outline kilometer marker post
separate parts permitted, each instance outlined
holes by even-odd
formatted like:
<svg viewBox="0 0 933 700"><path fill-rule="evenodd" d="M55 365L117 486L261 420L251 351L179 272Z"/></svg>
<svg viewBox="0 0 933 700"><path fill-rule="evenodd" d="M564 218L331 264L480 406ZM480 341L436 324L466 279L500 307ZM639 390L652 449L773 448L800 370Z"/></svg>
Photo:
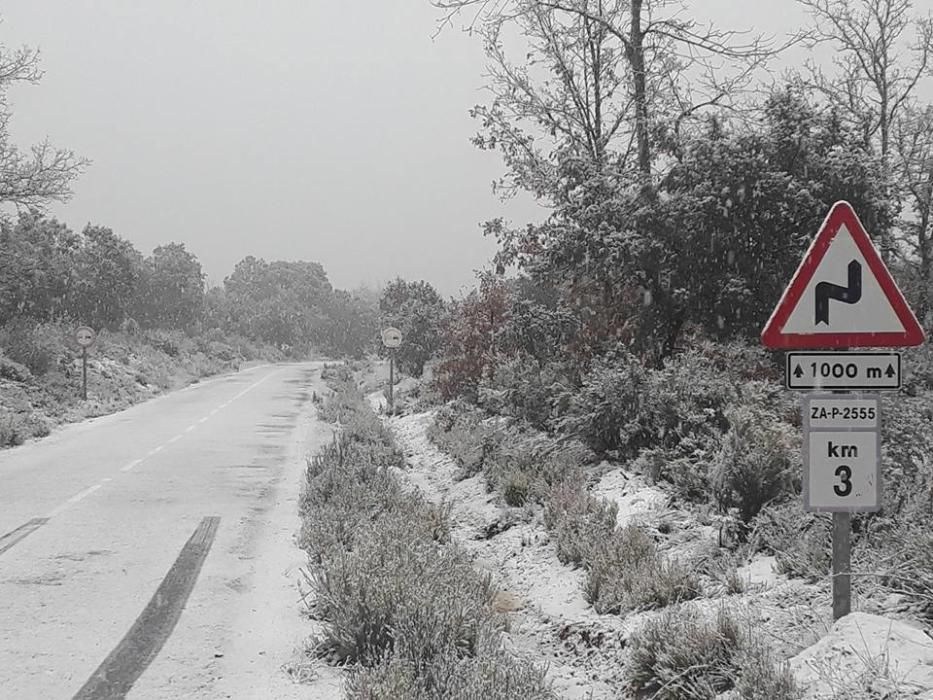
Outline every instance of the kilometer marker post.
<svg viewBox="0 0 933 700"><path fill-rule="evenodd" d="M82 348L82 399L87 401L87 349L96 342L96 332L91 328L87 326L79 326L75 331L75 342Z"/></svg>
<svg viewBox="0 0 933 700"><path fill-rule="evenodd" d="M389 413L392 414L394 409L394 362L396 350L402 342L402 334L397 328L391 327L387 327L381 333L383 344L389 351L389 358L390 362L389 367L389 383L387 396Z"/></svg>
<svg viewBox="0 0 933 700"><path fill-rule="evenodd" d="M851 612L851 513L879 511L882 502L880 462L880 398L854 395L853 389L877 391L896 390L900 385L900 357L886 366L883 373L869 356L884 353L855 353L843 360L851 348L895 348L921 345L925 339L924 332L851 205L843 200L834 203L761 333L762 345L772 350L825 350L838 352L835 358L825 358L832 370L825 383L818 380L815 361L812 378L805 379L803 367L787 358L786 388L797 391L825 390L832 394L804 397L804 506L807 511L833 512L832 572L834 621ZM830 420L809 410L812 402L871 405L875 408L830 411Z"/></svg>
<svg viewBox="0 0 933 700"><path fill-rule="evenodd" d="M847 511L843 512L833 512L832 545L832 597L833 621L838 620L851 612L851 513ZM832 391L836 394L851 395L849 391Z"/></svg>

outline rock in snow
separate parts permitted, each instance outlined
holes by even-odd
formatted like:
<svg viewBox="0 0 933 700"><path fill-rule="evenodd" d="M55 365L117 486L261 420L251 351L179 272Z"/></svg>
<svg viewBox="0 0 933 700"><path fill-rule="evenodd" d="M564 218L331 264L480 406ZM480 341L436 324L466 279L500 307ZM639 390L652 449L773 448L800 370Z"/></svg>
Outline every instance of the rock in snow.
<svg viewBox="0 0 933 700"><path fill-rule="evenodd" d="M903 622L856 611L838 620L826 636L791 659L790 665L807 700L838 698L887 697L907 698L911 697L933 699L933 640L922 631Z"/></svg>

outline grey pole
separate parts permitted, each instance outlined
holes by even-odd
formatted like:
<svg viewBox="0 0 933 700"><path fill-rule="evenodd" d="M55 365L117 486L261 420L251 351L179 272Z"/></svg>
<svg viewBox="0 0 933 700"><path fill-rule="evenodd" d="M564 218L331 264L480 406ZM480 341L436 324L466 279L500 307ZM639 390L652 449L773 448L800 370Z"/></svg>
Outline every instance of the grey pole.
<svg viewBox="0 0 933 700"><path fill-rule="evenodd" d="M83 346L82 351L82 396L83 400L87 401L87 348Z"/></svg>

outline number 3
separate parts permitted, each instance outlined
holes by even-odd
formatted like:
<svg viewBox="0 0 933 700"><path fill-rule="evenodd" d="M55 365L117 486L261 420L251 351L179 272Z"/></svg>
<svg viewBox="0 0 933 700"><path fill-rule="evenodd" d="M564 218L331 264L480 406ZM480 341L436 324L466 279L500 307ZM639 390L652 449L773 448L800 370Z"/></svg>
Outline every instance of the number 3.
<svg viewBox="0 0 933 700"><path fill-rule="evenodd" d="M851 479L852 471L850 467L846 465L839 465L835 471L835 475L840 478L841 484L834 485L833 489L837 496L843 497L847 496L851 493L852 489Z"/></svg>

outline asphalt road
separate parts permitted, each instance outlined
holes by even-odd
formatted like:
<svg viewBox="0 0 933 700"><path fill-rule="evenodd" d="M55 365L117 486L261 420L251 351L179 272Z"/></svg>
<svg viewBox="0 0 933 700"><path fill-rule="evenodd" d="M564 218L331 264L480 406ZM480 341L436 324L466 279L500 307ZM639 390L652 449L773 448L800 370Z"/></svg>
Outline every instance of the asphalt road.
<svg viewBox="0 0 933 700"><path fill-rule="evenodd" d="M318 364L309 363L259 367L192 386L115 414L65 428L40 441L0 453L0 698L32 699L128 697L132 698L299 697L280 668L302 637L296 582L303 559L291 539L298 525L296 505L305 453L330 433L312 417L311 391L320 390Z"/></svg>

